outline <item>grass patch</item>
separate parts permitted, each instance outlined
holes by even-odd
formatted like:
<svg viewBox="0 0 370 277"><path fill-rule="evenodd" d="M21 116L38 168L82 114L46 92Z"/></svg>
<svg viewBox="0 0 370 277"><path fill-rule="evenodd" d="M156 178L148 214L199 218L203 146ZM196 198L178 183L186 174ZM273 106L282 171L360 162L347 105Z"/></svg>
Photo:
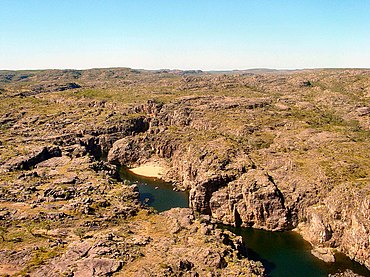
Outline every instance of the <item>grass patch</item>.
<svg viewBox="0 0 370 277"><path fill-rule="evenodd" d="M61 247L57 247L50 249L51 248L41 247L36 250L33 251L32 256L32 257L25 268L19 273L22 276L28 276L28 274L40 266L44 264L45 264L46 261L51 259L62 254L64 250L65 249Z"/></svg>

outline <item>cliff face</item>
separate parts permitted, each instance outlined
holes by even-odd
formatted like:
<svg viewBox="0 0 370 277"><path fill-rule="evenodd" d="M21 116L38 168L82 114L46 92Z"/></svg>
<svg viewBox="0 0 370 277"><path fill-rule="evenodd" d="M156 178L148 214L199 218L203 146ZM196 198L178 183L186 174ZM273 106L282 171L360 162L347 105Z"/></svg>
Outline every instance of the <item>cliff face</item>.
<svg viewBox="0 0 370 277"><path fill-rule="evenodd" d="M170 166L166 176L170 180L175 181L178 189L190 189L190 207L201 213L209 214L214 218L225 224L257 228L269 230L288 230L298 227L306 239L316 247L325 247L336 248L357 261L368 266L369 253L368 249L369 225L369 218L367 214L368 200L364 195L368 194L366 185L366 192L359 189L348 184L333 187L321 168L310 170L311 178L306 175L300 175L299 168L286 158L278 158L267 163L271 173L275 176L276 180L264 170L260 169L243 149L234 145L225 146L224 140L209 141L200 146L191 141L179 143L179 139L171 140L165 135L161 136L161 132L154 132L159 139L146 135L133 138L126 138L116 142L109 153L108 160L128 165L143 162L154 157L168 160Z"/></svg>
<svg viewBox="0 0 370 277"><path fill-rule="evenodd" d="M109 155L109 160L129 164L139 163L151 158L166 159L170 167L164 178L174 181L177 188L190 190L190 206L196 211L208 214L226 224L241 226L249 226L269 230L288 230L304 225L309 235L304 237L317 247L334 247L367 265L368 218L364 217L358 207L351 204L360 201L361 187L368 187L367 176L368 161L366 151L360 153L367 143L362 139L368 127L363 124L362 131L349 135L335 128L346 128L343 120L351 114L343 115L342 119L337 117L340 113L336 102L327 103L333 110L313 115L308 111L315 108L312 100L304 102L298 94L283 103L280 98L277 103L273 97L247 99L224 97L189 97L164 105L151 116L151 126L147 135L133 138L126 138L115 143ZM346 195L341 203L347 203L345 207L335 208L346 216L335 220L332 201ZM340 187L352 189L356 193L340 192ZM364 115L353 113L360 122L364 123ZM348 151L351 147L355 154L348 158ZM301 109L302 114L298 116L296 108ZM318 91L320 89L309 87L310 90ZM327 97L322 94L319 99Z"/></svg>
<svg viewBox="0 0 370 277"><path fill-rule="evenodd" d="M355 188L343 185L332 190L321 204L312 206L307 209L307 221L303 223L299 226L304 237L318 247L334 247L347 254L350 258L365 264L368 267L370 267L370 255L369 250L370 240L370 217L369 210L370 198L369 188Z"/></svg>
<svg viewBox="0 0 370 277"><path fill-rule="evenodd" d="M206 142L200 146L188 141L180 143L178 138L172 141L164 134L162 138L160 133L153 132L158 138L154 138L149 135L141 135L135 138L125 138L114 143L108 155L108 160L128 165L143 162L154 157L169 160L169 166L166 177L170 180L175 181L178 189L190 189L190 207L201 213L209 214L214 218L225 224L271 230L289 230L297 227L307 240L311 242L315 247L323 247L336 248L356 260L368 266L369 253L368 249L369 243L368 186L361 187L354 187L347 183L333 187L325 174L318 168L310 170L311 179L301 175L296 165L286 158L280 158L267 162L267 167L270 171L260 169L245 151L234 145L225 146L225 142L221 140Z"/></svg>
<svg viewBox="0 0 370 277"><path fill-rule="evenodd" d="M87 167L109 177L104 182L104 188L116 197L114 188L110 188L115 169L104 163L96 163L86 157L106 157L111 164L136 165L157 158L168 166L164 179L174 182L175 189L190 190L190 204L192 209L227 224L273 230L288 230L296 228L316 247L337 249L369 267L369 188L370 74L368 70L313 70L284 73L236 74L225 75L201 73L132 71L128 69L110 69L106 70L23 72L21 77L19 72L0 72L1 135L0 139L1 195L7 206L23 201L29 205L45 205L51 201L71 201L67 206L86 216L94 210L109 210L103 193L97 197L100 207L92 206L94 198L82 200L84 194L93 195L99 182L90 181L83 170L96 177ZM131 208L126 211L122 205L111 204L115 213L130 216ZM32 173L39 164L46 166L49 161L54 161L48 166L56 170ZM29 189L22 178L32 181ZM18 180L18 171L25 175ZM182 267L190 266L182 260ZM73 166L78 170L72 175Z"/></svg>
<svg viewBox="0 0 370 277"><path fill-rule="evenodd" d="M282 230L291 228L289 211L285 208L283 194L272 181L271 177L262 171L253 169L244 174L235 181L228 183L227 187L221 189L214 193L210 201L212 215L223 223L246 227L251 227L269 230Z"/></svg>

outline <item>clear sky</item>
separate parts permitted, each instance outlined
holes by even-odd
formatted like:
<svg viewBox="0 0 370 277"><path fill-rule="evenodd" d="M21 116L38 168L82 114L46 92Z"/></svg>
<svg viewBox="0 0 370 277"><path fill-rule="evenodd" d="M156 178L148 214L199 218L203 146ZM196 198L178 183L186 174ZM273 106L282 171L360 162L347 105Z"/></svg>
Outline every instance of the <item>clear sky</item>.
<svg viewBox="0 0 370 277"><path fill-rule="evenodd" d="M107 67L126 67L152 69L166 68L216 70L228 69L267 68L363 67L370 68L370 0L130 0L0 0L0 69L78 68Z"/></svg>

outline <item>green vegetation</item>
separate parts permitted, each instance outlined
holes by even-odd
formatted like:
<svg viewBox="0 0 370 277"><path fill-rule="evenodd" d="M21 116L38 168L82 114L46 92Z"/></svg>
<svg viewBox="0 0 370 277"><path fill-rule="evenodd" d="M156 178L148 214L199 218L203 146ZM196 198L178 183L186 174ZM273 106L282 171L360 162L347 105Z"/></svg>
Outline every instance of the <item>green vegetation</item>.
<svg viewBox="0 0 370 277"><path fill-rule="evenodd" d="M73 230L75 235L79 237L80 241L82 241L85 236L85 235L87 232L87 230L86 229L81 227L78 227Z"/></svg>
<svg viewBox="0 0 370 277"><path fill-rule="evenodd" d="M33 251L32 256L30 260L26 266L19 274L21 276L29 276L29 273L33 270L37 268L41 265L46 263L47 261L48 260L53 258L63 253L63 249L61 248L57 248L49 249L44 247L40 247Z"/></svg>
<svg viewBox="0 0 370 277"><path fill-rule="evenodd" d="M95 242L105 237L122 252L118 258L129 264L139 257L145 257L142 245L129 246L132 234L128 226L151 231L151 235L158 238L165 232L163 222L158 223L160 216L152 210L141 211L129 181L118 182L110 168L94 159L101 145L107 151L114 141L124 137L132 139L127 145L127 152L132 151L132 163L140 163L152 158L161 158L183 174L179 178L186 178L187 173L195 178L190 183L218 174L232 178L245 172L250 168L264 169L272 176L281 191L292 192L292 200L313 197L319 202L335 187L343 186L359 190L368 188L370 167L370 121L365 107L369 107L370 74L368 70L314 70L253 74L187 74L180 72L153 72L120 68L113 69L0 72L0 167L5 169L0 174L0 248L5 251L28 251L29 260L20 273L26 275L64 253L73 242L79 244ZM45 146L58 146L62 151L62 157L47 159L28 170L10 169L12 162L32 156L34 150ZM199 230L193 234L200 245L215 243L214 237L204 238ZM187 246L181 235L173 234L167 236ZM230 267L238 267L239 260L234 257L228 261ZM171 267L167 262L159 262L158 267L165 270ZM81 88L66 89L64 85L73 82ZM173 162L174 153L186 158ZM150 125L152 129L141 133ZM308 79L312 85L304 85ZM113 257L103 251L105 257Z"/></svg>

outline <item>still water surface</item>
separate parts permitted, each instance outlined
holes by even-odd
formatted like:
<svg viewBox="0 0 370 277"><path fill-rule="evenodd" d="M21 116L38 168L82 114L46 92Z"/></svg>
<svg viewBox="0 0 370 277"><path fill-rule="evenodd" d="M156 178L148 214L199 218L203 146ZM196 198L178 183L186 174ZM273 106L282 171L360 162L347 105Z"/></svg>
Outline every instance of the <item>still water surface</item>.
<svg viewBox="0 0 370 277"><path fill-rule="evenodd" d="M248 249L248 257L253 260L261 261L266 269L269 276L276 277L306 277L319 277L350 269L356 273L370 277L370 273L364 266L352 261L344 255L340 254L336 255L336 262L332 264L325 263L310 254L311 248L309 243L303 240L301 236L294 232L271 232L249 228L238 228L227 226L223 227L242 237ZM154 178L149 178L136 175L124 168L120 168L120 174L122 179L137 184L140 194L140 201L144 204L152 207L161 212L176 207L188 207L188 193L174 191L171 184Z"/></svg>
<svg viewBox="0 0 370 277"><path fill-rule="evenodd" d="M176 207L183 207L181 208L189 207L189 201L188 203L189 196L188 192L174 191L171 183L168 183L156 178L145 177L134 174L128 170L124 168L120 168L120 176L122 180L128 180L138 186L140 194L140 201L145 205L151 206L160 212Z"/></svg>
<svg viewBox="0 0 370 277"><path fill-rule="evenodd" d="M249 228L245 228L225 227L234 233L243 237L243 241L247 245L249 259L261 261L266 269L269 276L277 277L290 276L308 276L306 277L324 276L350 269L354 272L364 276L370 276L370 272L363 266L351 260L343 254L336 254L336 263L326 263L318 259L311 254L311 245L303 239L300 235L295 232L271 232Z"/></svg>

